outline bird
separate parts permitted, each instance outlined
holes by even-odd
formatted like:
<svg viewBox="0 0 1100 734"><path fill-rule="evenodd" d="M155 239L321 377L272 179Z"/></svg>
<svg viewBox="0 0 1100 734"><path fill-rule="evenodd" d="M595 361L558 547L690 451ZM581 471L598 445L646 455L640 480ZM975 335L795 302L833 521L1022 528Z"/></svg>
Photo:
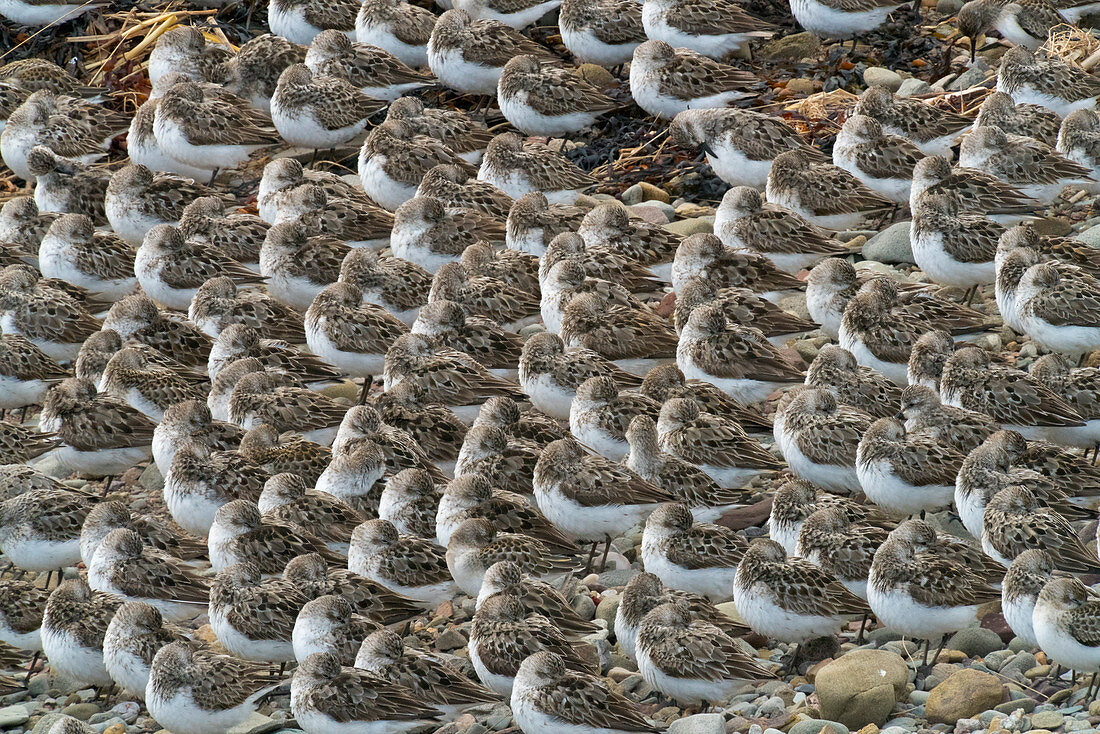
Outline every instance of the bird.
<svg viewBox="0 0 1100 734"><path fill-rule="evenodd" d="M728 103L748 96L747 87L758 80L752 74L714 60L689 48L675 48L664 40L656 40L647 32L651 39L637 46L634 50L630 66L630 91L636 103L649 114L658 118L671 119L684 110L693 109L726 107ZM643 25L646 11L643 4Z"/></svg>
<svg viewBox="0 0 1100 734"><path fill-rule="evenodd" d="M512 58L505 64L498 80L496 93L498 106L505 117L513 126L529 135L567 135L591 126L601 114L617 108L620 104L577 74L563 67L543 64L537 56L521 55Z"/></svg>
<svg viewBox="0 0 1100 734"><path fill-rule="evenodd" d="M1015 46L1002 56L996 79L996 91L1006 93L1018 104L1038 104L1063 117L1078 109L1091 109L1096 107L1096 97L1100 92L1100 83L1083 70L1068 64L1056 56L1035 53L1023 46Z"/></svg>
<svg viewBox="0 0 1100 734"><path fill-rule="evenodd" d="M682 504L671 503L661 505L652 512L646 521L639 554L647 572L656 575L665 586L703 596L715 602L733 599L734 581L738 567L747 548L746 542L732 531L722 526L695 522L689 508Z"/></svg>

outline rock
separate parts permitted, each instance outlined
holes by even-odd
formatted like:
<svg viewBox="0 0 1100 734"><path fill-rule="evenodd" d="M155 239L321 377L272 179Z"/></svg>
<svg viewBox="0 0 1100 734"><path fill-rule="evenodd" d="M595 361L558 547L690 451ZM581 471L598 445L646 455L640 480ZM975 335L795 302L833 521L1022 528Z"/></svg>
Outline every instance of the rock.
<svg viewBox="0 0 1100 734"><path fill-rule="evenodd" d="M963 651L968 657L975 658L982 657L994 651L1004 649L1004 644L999 636L994 631L980 627L974 627L961 630L951 637L947 644L947 649Z"/></svg>
<svg viewBox="0 0 1100 734"><path fill-rule="evenodd" d="M925 708L925 716L931 723L941 723L953 725L959 719L972 717L1001 703L1004 692L1004 685L994 675L971 669L962 669L950 675L932 690Z"/></svg>
<svg viewBox="0 0 1100 734"><path fill-rule="evenodd" d="M1100 247L1100 223L1083 231L1076 236L1076 238L1092 247Z"/></svg>
<svg viewBox="0 0 1100 734"><path fill-rule="evenodd" d="M645 202L645 203L634 205L629 207L630 215L640 218L651 224L660 225L667 224L671 218L668 213L675 214L671 206L660 202L653 203ZM667 209L669 213L663 210Z"/></svg>
<svg viewBox="0 0 1100 734"><path fill-rule="evenodd" d="M671 200L669 194L655 185L643 181L624 190L620 197L621 201L625 204L632 205L640 204L647 201L656 201L668 204Z"/></svg>
<svg viewBox="0 0 1100 734"><path fill-rule="evenodd" d="M29 715L25 706L19 704L0 708L0 730L7 730L26 723L29 719Z"/></svg>
<svg viewBox="0 0 1100 734"><path fill-rule="evenodd" d="M668 734L725 734L726 729L724 718L720 713L707 713L705 714L698 714L673 721L668 728Z"/></svg>
<svg viewBox="0 0 1100 734"><path fill-rule="evenodd" d="M838 721L855 730L869 724L881 725L887 720L896 702L905 699L909 673L904 659L898 654L882 650L855 650L825 665L818 671L814 682L821 714L824 718Z"/></svg>
<svg viewBox="0 0 1100 734"><path fill-rule="evenodd" d="M161 474L155 463L150 463L142 473L138 481L139 486L143 489L152 492L162 492L164 485L164 478Z"/></svg>
<svg viewBox="0 0 1100 734"><path fill-rule="evenodd" d="M596 604L586 592L575 597L571 601L571 605L578 615L587 620L593 619L596 609Z"/></svg>
<svg viewBox="0 0 1100 734"><path fill-rule="evenodd" d="M903 81L900 75L895 71L881 67L872 66L867 68L863 74L864 83L868 86L879 86L887 88L892 92L896 92L900 87Z"/></svg>
<svg viewBox="0 0 1100 734"><path fill-rule="evenodd" d="M85 722L94 714L99 713L100 709L98 705L91 703L76 703L65 707L62 711L62 713Z"/></svg>
<svg viewBox="0 0 1100 734"><path fill-rule="evenodd" d="M611 588L624 587L632 578L641 572L637 569L626 568L624 569L615 569L606 571L599 574L598 579L600 584L607 588Z"/></svg>
<svg viewBox="0 0 1100 734"><path fill-rule="evenodd" d="M344 398L349 400L358 401L359 396L361 389L361 384L349 379L321 388L320 392L325 395L332 398Z"/></svg>
<svg viewBox="0 0 1100 734"><path fill-rule="evenodd" d="M254 711L245 721L229 729L227 734L265 734L276 730L282 728L283 723Z"/></svg>
<svg viewBox="0 0 1100 734"><path fill-rule="evenodd" d="M863 247L862 254L864 258L884 263L904 263L915 264L913 257L910 240L910 230L911 222L905 221L894 224L870 238Z"/></svg>
<svg viewBox="0 0 1100 734"><path fill-rule="evenodd" d="M716 609L724 615L728 617L735 622L743 624L743 620L740 615L734 602L730 601L731 602L723 602L716 605Z"/></svg>
<svg viewBox="0 0 1100 734"><path fill-rule="evenodd" d="M791 93L809 95L815 92L815 88L814 81L806 78L794 78L789 80L785 88Z"/></svg>
<svg viewBox="0 0 1100 734"><path fill-rule="evenodd" d="M817 55L821 48L821 42L816 36L808 32L802 32L775 39L764 45L758 52L759 57L766 60L782 60L795 61Z"/></svg>
<svg viewBox="0 0 1100 734"><path fill-rule="evenodd" d="M1063 218L1050 216L1034 220L1033 228L1036 233L1042 236L1055 236L1062 237L1067 236L1072 233L1073 228L1069 221Z"/></svg>
<svg viewBox="0 0 1100 734"><path fill-rule="evenodd" d="M960 91L968 89L977 85L984 81L991 71L989 64L983 59L977 58L972 66L947 85L948 91Z"/></svg>
<svg viewBox="0 0 1100 734"><path fill-rule="evenodd" d="M962 0L939 0L936 4L936 10L943 15L948 16L956 14L961 8L963 4Z"/></svg>
<svg viewBox="0 0 1100 734"><path fill-rule="evenodd" d="M679 220L668 224L664 226L666 230L675 234L686 236L702 232L710 233L713 232L714 216L706 216Z"/></svg>
<svg viewBox="0 0 1100 734"><path fill-rule="evenodd" d="M1066 718L1063 714L1056 711L1045 711L1036 713L1031 716L1031 724L1033 728L1042 729L1053 730L1061 726Z"/></svg>
<svg viewBox="0 0 1100 734"><path fill-rule="evenodd" d="M788 734L822 734L822 730L825 729L824 734L830 734L830 729L833 734L849 734L849 729L842 723L820 719L806 719L797 723L788 730Z"/></svg>
<svg viewBox="0 0 1100 734"><path fill-rule="evenodd" d="M605 594L597 606L595 614L595 618L604 620L607 624L609 629L613 626L619 604L621 600L621 596L617 594Z"/></svg>
<svg viewBox="0 0 1100 734"><path fill-rule="evenodd" d="M610 89L618 84L617 80L608 70L601 66L590 63L580 64L575 70L575 73L593 85L602 90Z"/></svg>
<svg viewBox="0 0 1100 734"><path fill-rule="evenodd" d="M116 722L105 729L101 734L126 734L126 727L125 723L120 722Z"/></svg>
<svg viewBox="0 0 1100 734"><path fill-rule="evenodd" d="M437 648L442 651L448 651L463 648L467 645L468 639L460 630L454 627L450 627L439 636L436 641Z"/></svg>
<svg viewBox="0 0 1100 734"><path fill-rule="evenodd" d="M901 97L908 97L927 93L931 91L931 85L925 81L915 77L903 80L896 94ZM952 0L956 2L959 0Z"/></svg>

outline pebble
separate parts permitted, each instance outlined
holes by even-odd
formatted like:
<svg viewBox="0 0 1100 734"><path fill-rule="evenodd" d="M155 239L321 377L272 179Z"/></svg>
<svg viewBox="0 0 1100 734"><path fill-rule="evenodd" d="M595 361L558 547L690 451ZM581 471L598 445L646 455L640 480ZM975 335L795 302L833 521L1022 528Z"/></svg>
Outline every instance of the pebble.
<svg viewBox="0 0 1100 734"><path fill-rule="evenodd" d="M862 250L863 258L884 263L902 263L915 264L910 243L910 222L906 221L894 224L870 238L864 245Z"/></svg>
<svg viewBox="0 0 1100 734"><path fill-rule="evenodd" d="M943 15L948 16L956 14L961 8L963 4L962 0L938 0L936 7L937 12Z"/></svg>
<svg viewBox="0 0 1100 734"><path fill-rule="evenodd" d="M468 639L462 631L454 627L451 627L438 636L436 643L436 647L442 651L448 651L463 648L467 645Z"/></svg>
<svg viewBox="0 0 1100 734"><path fill-rule="evenodd" d="M629 187L621 194L620 198L623 203L629 205L639 204L643 202L652 201L659 201L667 204L671 200L669 194L662 189L654 185L647 182L640 182Z"/></svg>
<svg viewBox="0 0 1100 734"><path fill-rule="evenodd" d="M21 725L25 723L29 720L29 715L26 707L22 705L12 705L0 709L0 729L6 729Z"/></svg>
<svg viewBox="0 0 1100 734"><path fill-rule="evenodd" d="M821 719L808 718L797 723L788 730L788 734L821 734L823 729L827 727L832 729L835 734L849 734L849 729L844 725L838 722Z"/></svg>
<svg viewBox="0 0 1100 734"><path fill-rule="evenodd" d="M245 721L229 729L227 734L265 734L281 728L282 723L257 712L253 712Z"/></svg>
<svg viewBox="0 0 1100 734"><path fill-rule="evenodd" d="M685 236L700 233L712 233L715 217L711 216L700 217L678 220L665 225L664 229L674 234Z"/></svg>
<svg viewBox="0 0 1100 734"><path fill-rule="evenodd" d="M1004 645L999 636L991 630L980 627L972 627L961 630L950 638L947 647L952 650L958 650L973 658L983 657L995 651L1002 650ZM998 338L997 349L1000 346Z"/></svg>
<svg viewBox="0 0 1100 734"><path fill-rule="evenodd" d="M725 734L726 729L723 715L716 713L705 713L686 717L673 721L667 730L668 734Z"/></svg>
<svg viewBox="0 0 1100 734"><path fill-rule="evenodd" d="M62 713L82 721L88 721L94 714L99 713L100 709L96 704L90 703L76 703L65 707L62 711Z"/></svg>
<svg viewBox="0 0 1100 734"><path fill-rule="evenodd" d="M863 77L864 81L867 86L879 86L887 88L892 92L896 92L901 86L903 81L900 74L892 70L881 67L873 66L867 68L863 73Z"/></svg>
<svg viewBox="0 0 1100 734"><path fill-rule="evenodd" d="M1065 719L1064 715L1056 711L1043 711L1045 712L1036 713L1031 716L1031 723L1034 728L1039 728L1051 730L1061 727Z"/></svg>
<svg viewBox="0 0 1100 734"><path fill-rule="evenodd" d="M802 32L775 39L761 47L757 54L761 59L777 61L781 60L796 61L804 58L816 56L821 50L821 41L810 32Z"/></svg>

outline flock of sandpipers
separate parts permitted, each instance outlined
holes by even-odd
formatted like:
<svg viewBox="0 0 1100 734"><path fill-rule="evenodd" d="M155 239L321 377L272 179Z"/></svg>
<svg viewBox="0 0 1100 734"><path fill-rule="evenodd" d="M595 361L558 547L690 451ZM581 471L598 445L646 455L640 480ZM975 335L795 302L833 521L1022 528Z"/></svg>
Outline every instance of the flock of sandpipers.
<svg viewBox="0 0 1100 734"><path fill-rule="evenodd" d="M853 630L862 616L929 645L977 622L979 607L996 601L1016 636L1070 671L1100 672L1100 601L1077 576L1100 572L1097 548L1077 528L1097 516L1100 371L1081 362L1100 348L1100 249L1035 227L1064 189L1100 189L1100 78L1037 49L1052 28L1076 20L1096 3L972 0L957 14L960 37L996 29L1012 44L976 117L872 86L845 118L829 157L780 119L727 104L754 95L755 76L728 59L776 30L729 0L459 0L442 15L398 0L271 0L268 33L233 49L186 25L161 34L147 64L153 93L132 117L102 104L104 94L42 59L0 67L0 155L29 193L5 201L0 216L0 546L14 572L0 579L0 639L66 677L142 699L156 722L176 734L222 734L289 686L291 715L308 734L404 732L503 699L524 733L654 732L655 723L600 675L611 638L658 693L686 704L721 703L750 682L776 674L739 638L750 631L792 645ZM546 138L568 137L632 102L665 123L671 145L700 150L728 189L710 231L683 237L664 227L660 210L585 196L596 181ZM557 581L629 561L620 538L641 524L640 573L625 585L612 625L577 613ZM790 0L796 21L818 35L841 39L877 28L900 4L887 0ZM878 226L908 207L915 278L893 279L852 263L859 246L844 232ZM459 596L476 598L465 661L405 644L408 625ZM598 87L520 30L555 11L562 42L576 61L628 69L629 98ZM435 86L492 98L508 123L492 131L475 115L426 105L416 91ZM76 16L92 6L0 0L0 16L38 26ZM712 524L762 496L772 503L766 538ZM362 140L356 178L303 166L300 159ZM997 348L1003 324L1042 353L1025 373ZM237 169L267 155L253 214L244 213ZM829 337L807 368L786 344L810 334ZM945 534L926 513L956 512L971 539ZM134 470L148 466L161 495L133 499ZM123 132L128 161L100 162ZM981 288L996 293L996 309L970 306ZM104 478L103 486L55 479L53 475ZM87 731L69 718L50 734ZM192 628L207 619L217 643Z"/></svg>

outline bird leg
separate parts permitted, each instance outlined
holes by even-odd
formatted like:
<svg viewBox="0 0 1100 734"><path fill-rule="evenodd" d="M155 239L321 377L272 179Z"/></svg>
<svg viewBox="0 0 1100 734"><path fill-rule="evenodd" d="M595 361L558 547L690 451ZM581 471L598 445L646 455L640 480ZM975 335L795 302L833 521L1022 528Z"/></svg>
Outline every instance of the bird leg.
<svg viewBox="0 0 1100 734"><path fill-rule="evenodd" d="M584 567L584 574L587 575L591 572L596 550L598 546L598 542L593 542L590 547L590 548L586 563Z"/></svg>
<svg viewBox="0 0 1100 734"><path fill-rule="evenodd" d="M108 475L106 478L105 484L102 492L101 499L108 496L113 479L113 475Z"/></svg>
<svg viewBox="0 0 1100 734"><path fill-rule="evenodd" d="M358 405L365 405L373 380L372 376L364 377L362 388L360 392Z"/></svg>
<svg viewBox="0 0 1100 734"><path fill-rule="evenodd" d="M24 688L28 685L41 654L41 651L35 651L30 662L24 682Z"/></svg>
<svg viewBox="0 0 1100 734"><path fill-rule="evenodd" d="M610 546L612 541L612 539L609 534L606 538L605 546L600 566L600 571L601 573L605 570L606 566L607 559L609 555Z"/></svg>
<svg viewBox="0 0 1100 734"><path fill-rule="evenodd" d="M869 613L865 612L862 617L858 635L857 634L856 644L860 645L864 644L864 636L868 620L869 620Z"/></svg>

